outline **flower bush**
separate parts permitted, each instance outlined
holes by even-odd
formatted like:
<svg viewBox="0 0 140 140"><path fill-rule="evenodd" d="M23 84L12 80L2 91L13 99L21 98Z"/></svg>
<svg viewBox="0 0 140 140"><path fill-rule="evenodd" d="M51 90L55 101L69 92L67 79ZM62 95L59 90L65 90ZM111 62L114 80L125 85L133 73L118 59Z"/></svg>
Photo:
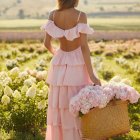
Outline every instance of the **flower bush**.
<svg viewBox="0 0 140 140"><path fill-rule="evenodd" d="M8 68L9 70L17 66L19 66L18 62L16 61L18 60L8 60L6 63L7 70Z"/></svg>
<svg viewBox="0 0 140 140"><path fill-rule="evenodd" d="M34 77L31 76L26 70L24 71L20 71L18 67L16 67L7 72L4 71L0 72L0 102L1 100L0 107L0 111L1 109L0 116L0 128L6 130L4 131L9 132L11 130L17 131L18 132L31 133L35 136L41 129L46 127L46 113L48 94L48 87L45 82L44 80L39 80Z"/></svg>

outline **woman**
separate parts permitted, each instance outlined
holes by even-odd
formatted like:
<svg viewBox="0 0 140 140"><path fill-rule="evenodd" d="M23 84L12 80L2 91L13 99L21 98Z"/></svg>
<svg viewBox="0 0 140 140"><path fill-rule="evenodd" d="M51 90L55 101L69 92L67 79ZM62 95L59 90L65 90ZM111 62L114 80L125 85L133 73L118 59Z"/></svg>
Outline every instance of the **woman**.
<svg viewBox="0 0 140 140"><path fill-rule="evenodd" d="M80 127L80 117L73 117L69 110L69 103L70 99L78 93L81 88L88 84L94 84L101 85L100 81L95 75L92 68L90 57L90 52L89 47L87 41L87 34L91 34L94 32L92 28L88 26L86 14L83 12L79 11L75 8L78 4L78 0L58 0L58 9L51 11L49 17L48 22L40 28L46 31L44 42L45 47L53 54L53 59L52 57L50 68L49 66L48 76L46 81L49 85L48 103L47 118L47 125L46 140L82 140L82 135ZM58 39L60 43L60 47L56 50L52 47L51 42L52 38Z"/></svg>

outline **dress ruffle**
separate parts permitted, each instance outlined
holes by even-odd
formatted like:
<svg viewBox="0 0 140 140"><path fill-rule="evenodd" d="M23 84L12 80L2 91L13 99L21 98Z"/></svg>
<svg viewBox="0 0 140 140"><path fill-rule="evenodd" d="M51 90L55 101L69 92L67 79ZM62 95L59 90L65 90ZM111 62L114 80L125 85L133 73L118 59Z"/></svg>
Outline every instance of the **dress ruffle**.
<svg viewBox="0 0 140 140"><path fill-rule="evenodd" d="M94 29L89 26L88 24L84 23L78 23L77 25L70 29L64 30L55 25L54 21L50 20L48 20L48 22L40 27L40 29L45 31L51 36L54 38L60 38L64 36L66 37L66 39L71 41L75 39L76 38L80 37L80 33L91 34L95 33L94 32Z"/></svg>
<svg viewBox="0 0 140 140"><path fill-rule="evenodd" d="M51 63L54 65L66 65L64 64L73 65L83 65L85 64L81 49L81 46L78 47L78 48L72 51L68 52L61 50L63 49L58 49L55 56L52 58Z"/></svg>
<svg viewBox="0 0 140 140"><path fill-rule="evenodd" d="M63 86L67 85L72 86L76 86L90 84L92 83L88 74L88 73L84 60L81 49L81 46L76 49L72 51L68 52L64 51L60 49L58 49L56 53L53 57L50 63L51 64L48 70L48 76L46 80L47 83L58 86Z"/></svg>
<svg viewBox="0 0 140 140"><path fill-rule="evenodd" d="M69 105L70 99L78 93L80 89L84 87L85 86L77 86L73 87L69 86L56 86L50 85L48 99L47 119L47 129L46 140L81 140L82 136L81 129L81 121L80 117L74 117L69 111Z"/></svg>
<svg viewBox="0 0 140 140"><path fill-rule="evenodd" d="M80 131L74 128L75 129L64 129L60 126L56 126L48 125L47 127L46 140L82 140L82 135Z"/></svg>
<svg viewBox="0 0 140 140"><path fill-rule="evenodd" d="M73 118L71 113L70 113L68 108L66 109L54 108L48 107L48 114L52 114L50 115L48 115L47 125L58 126L62 126L63 129L75 129L73 128L77 129L80 129L80 122L79 118L74 117Z"/></svg>

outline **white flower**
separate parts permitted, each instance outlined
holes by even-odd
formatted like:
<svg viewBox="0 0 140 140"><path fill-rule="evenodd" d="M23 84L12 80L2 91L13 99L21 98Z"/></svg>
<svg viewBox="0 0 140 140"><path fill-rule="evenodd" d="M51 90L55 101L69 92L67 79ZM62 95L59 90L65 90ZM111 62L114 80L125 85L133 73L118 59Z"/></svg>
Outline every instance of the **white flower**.
<svg viewBox="0 0 140 140"><path fill-rule="evenodd" d="M32 77L28 79L27 78L24 82L24 85L27 85L29 87L35 83L36 81L36 79Z"/></svg>
<svg viewBox="0 0 140 140"><path fill-rule="evenodd" d="M31 98L35 97L36 93L36 86L34 85L30 87L26 93L27 98L28 97L32 97Z"/></svg>
<svg viewBox="0 0 140 140"><path fill-rule="evenodd" d="M35 77L37 74L37 70L28 70L27 72L31 75Z"/></svg>
<svg viewBox="0 0 140 140"><path fill-rule="evenodd" d="M87 109L83 109L82 107L81 112L84 114L86 114L90 111Z"/></svg>
<svg viewBox="0 0 140 140"><path fill-rule="evenodd" d="M103 96L102 94L101 102L99 106L99 108L103 108L107 106L108 101L106 96L105 95Z"/></svg>
<svg viewBox="0 0 140 140"><path fill-rule="evenodd" d="M40 71L38 72L37 73L36 78L40 80L46 79L47 77L47 73L48 75L47 71Z"/></svg>
<svg viewBox="0 0 140 140"><path fill-rule="evenodd" d="M21 95L19 91L17 90L15 90L13 94L13 97L17 99L21 99Z"/></svg>
<svg viewBox="0 0 140 140"><path fill-rule="evenodd" d="M3 85L5 86L12 82L12 79L10 77L6 77L3 81Z"/></svg>
<svg viewBox="0 0 140 140"><path fill-rule="evenodd" d="M4 105L8 105L6 104L10 103L10 99L9 96L5 95L3 95L1 99L1 101Z"/></svg>
<svg viewBox="0 0 140 140"><path fill-rule="evenodd" d="M40 100L42 101L38 102L38 109L40 109L40 110L45 108L46 106L46 100Z"/></svg>
<svg viewBox="0 0 140 140"><path fill-rule="evenodd" d="M127 84L127 85L131 85L131 81L129 79L125 78L126 79L122 79L121 82Z"/></svg>
<svg viewBox="0 0 140 140"><path fill-rule="evenodd" d="M4 94L10 96L13 94L13 90L8 86L7 85L4 89Z"/></svg>
<svg viewBox="0 0 140 140"><path fill-rule="evenodd" d="M114 76L110 81L119 82L122 80L120 76L116 75L118 76Z"/></svg>
<svg viewBox="0 0 140 140"><path fill-rule="evenodd" d="M48 93L48 89L49 91L48 86L44 85L46 86L43 86L42 90L39 90L39 94L37 95L44 97L42 98L46 98Z"/></svg>
<svg viewBox="0 0 140 140"><path fill-rule="evenodd" d="M12 67L13 64L12 61L9 60L6 62L6 66Z"/></svg>
<svg viewBox="0 0 140 140"><path fill-rule="evenodd" d="M23 56L19 57L17 57L16 60L20 62L25 62L26 60L27 59Z"/></svg>
<svg viewBox="0 0 140 140"><path fill-rule="evenodd" d="M13 75L18 75L18 74L20 71L19 67L14 67L14 68L10 70L10 73Z"/></svg>
<svg viewBox="0 0 140 140"><path fill-rule="evenodd" d="M25 71L21 72L20 71L19 76L20 78L24 78L24 77L28 76L28 73Z"/></svg>
<svg viewBox="0 0 140 140"><path fill-rule="evenodd" d="M41 66L46 66L46 64L47 64L45 60L42 59L37 63Z"/></svg>
<svg viewBox="0 0 140 140"><path fill-rule="evenodd" d="M8 76L7 72L3 71L1 72L0 73L0 80L2 80L6 78L7 76L8 78Z"/></svg>
<svg viewBox="0 0 140 140"><path fill-rule="evenodd" d="M15 67L13 66L17 65L17 61L15 60L9 60L6 62L6 66L9 67Z"/></svg>
<svg viewBox="0 0 140 140"><path fill-rule="evenodd" d="M1 72L0 73L0 83L4 86L5 86L11 82L12 82L11 78L9 77L7 72L3 71Z"/></svg>
<svg viewBox="0 0 140 140"><path fill-rule="evenodd" d="M32 77L29 78L35 83L36 82L36 78Z"/></svg>
<svg viewBox="0 0 140 140"><path fill-rule="evenodd" d="M28 87L29 86L25 85L21 88L21 92L24 93L26 93L28 89Z"/></svg>

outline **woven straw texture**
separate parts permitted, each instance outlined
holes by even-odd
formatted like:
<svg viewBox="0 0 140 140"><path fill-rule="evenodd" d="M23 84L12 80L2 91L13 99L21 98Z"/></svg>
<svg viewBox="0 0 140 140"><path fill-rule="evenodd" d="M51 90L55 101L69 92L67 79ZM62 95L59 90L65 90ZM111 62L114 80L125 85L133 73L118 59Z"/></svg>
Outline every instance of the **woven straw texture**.
<svg viewBox="0 0 140 140"><path fill-rule="evenodd" d="M82 134L83 139L97 140L101 140L105 138L111 138L111 137L126 133L130 131L130 119L128 113L128 101L125 101L113 99L113 100L108 103L106 107L102 108L97 108L97 107L90 110L89 113L85 114L81 119L82 120L81 124Z"/></svg>

